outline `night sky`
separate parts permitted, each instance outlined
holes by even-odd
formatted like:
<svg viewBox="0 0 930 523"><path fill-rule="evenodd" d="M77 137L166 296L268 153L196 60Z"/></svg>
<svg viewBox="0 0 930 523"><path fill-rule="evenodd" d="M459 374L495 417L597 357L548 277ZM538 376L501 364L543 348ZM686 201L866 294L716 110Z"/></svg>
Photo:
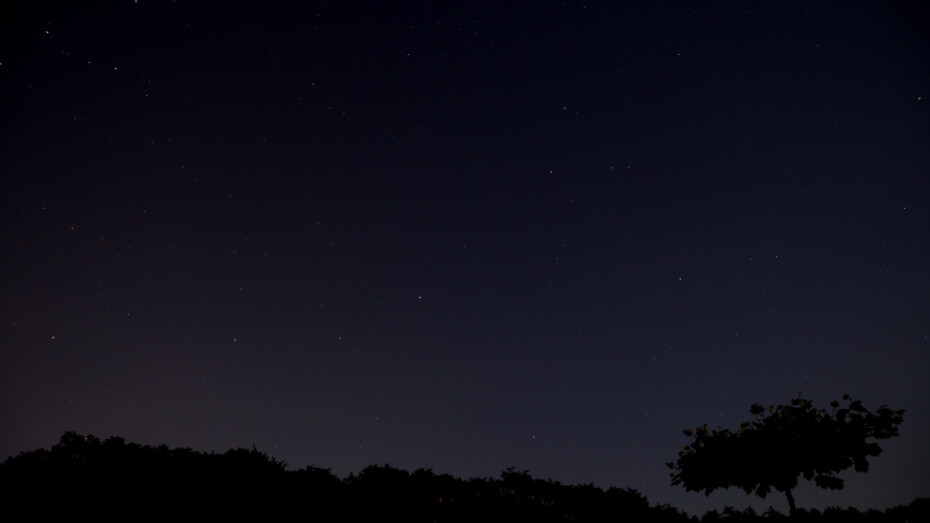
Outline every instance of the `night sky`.
<svg viewBox="0 0 930 523"><path fill-rule="evenodd" d="M884 508L930 494L930 9L922 2L843 2L788 5L783 2L208 2L178 1L44 2L17 0L0 7L0 458L53 444L64 430L209 451L253 446L297 469L313 463L343 476L374 463L474 477L496 476L509 466L561 482L636 488L655 501L696 512L728 505L787 508L777 493L763 502L739 492L699 495L670 485L668 463L688 441L681 430L703 424L733 428L749 418L750 403L785 403L800 392L821 407L847 392L872 407L906 408L900 437L886 442L868 474L847 473L846 491L799 490L798 506Z"/></svg>

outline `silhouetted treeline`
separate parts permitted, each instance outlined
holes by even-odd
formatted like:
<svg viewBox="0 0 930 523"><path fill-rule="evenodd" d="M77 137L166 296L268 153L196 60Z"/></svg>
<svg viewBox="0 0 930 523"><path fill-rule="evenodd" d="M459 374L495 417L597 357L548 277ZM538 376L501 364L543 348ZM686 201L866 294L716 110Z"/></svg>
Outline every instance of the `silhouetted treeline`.
<svg viewBox="0 0 930 523"><path fill-rule="evenodd" d="M234 449L221 454L129 443L120 438L100 439L67 431L53 448L21 453L0 465L0 518L4 521L221 521L380 521L431 522L513 521L554 522L729 522L785 520L789 518L772 510L763 514L729 509L708 512L701 518L687 515L668 505L650 505L646 497L633 489L603 489L590 485L564 485L556 481L533 478L529 473L507 469L498 479L482 478L462 479L424 469L409 472L392 467L372 465L341 480L327 469L312 467L287 471L284 464L255 449ZM919 499L908 505L880 512L837 509L802 511L790 521L845 522L885 522L930 521L930 499Z"/></svg>

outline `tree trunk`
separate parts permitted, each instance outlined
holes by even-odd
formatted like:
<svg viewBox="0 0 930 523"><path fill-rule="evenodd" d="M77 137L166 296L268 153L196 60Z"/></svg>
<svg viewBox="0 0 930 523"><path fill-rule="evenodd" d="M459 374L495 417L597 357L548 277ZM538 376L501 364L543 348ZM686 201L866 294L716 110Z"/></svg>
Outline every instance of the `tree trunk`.
<svg viewBox="0 0 930 523"><path fill-rule="evenodd" d="M796 507L794 499L791 488L785 491L789 507L789 514L793 517L796 513Z"/></svg>

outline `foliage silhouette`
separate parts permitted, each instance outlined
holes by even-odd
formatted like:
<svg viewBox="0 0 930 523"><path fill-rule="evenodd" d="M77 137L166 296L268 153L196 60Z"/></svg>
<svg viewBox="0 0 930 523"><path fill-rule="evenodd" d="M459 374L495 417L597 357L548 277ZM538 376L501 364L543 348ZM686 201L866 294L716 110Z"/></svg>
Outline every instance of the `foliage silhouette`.
<svg viewBox="0 0 930 523"><path fill-rule="evenodd" d="M845 481L836 474L853 466L857 472L867 472L869 467L868 457L878 456L882 450L874 440L897 436L904 410L893 410L883 405L873 414L860 401L844 395L841 402L831 401L831 410L816 409L811 401L800 397L793 399L786 405L764 407L754 403L749 409L755 420L742 423L736 432L726 429L708 430L707 425L683 432L694 440L679 453L677 461L669 463L673 485L680 485L690 491L703 491L707 495L719 488L736 487L764 498L773 489L785 493L792 515L797 512L792 492L801 476L822 488L842 489Z"/></svg>
<svg viewBox="0 0 930 523"><path fill-rule="evenodd" d="M3 494L0 521L44 522L68 520L119 521L291 521L322 520L326 521L393 520L454 523L478 521L589 522L614 521L697 523L701 518L689 516L668 505L651 505L637 490L612 488L605 490L593 485L564 485L554 480L534 478L528 471L506 470L497 478L462 479L424 469L409 472L386 465L370 466L342 480L329 470L311 466L293 471L254 448L216 453L128 443L120 438L100 439L68 432L51 448L24 452L0 464L0 490ZM853 509L829 509L825 511L798 511L799 521L827 521L880 522L928 521L929 500L917 500L909 506L861 513ZM704 521L773 521L784 517L777 513L758 515L753 512L725 509L723 513L706 513Z"/></svg>

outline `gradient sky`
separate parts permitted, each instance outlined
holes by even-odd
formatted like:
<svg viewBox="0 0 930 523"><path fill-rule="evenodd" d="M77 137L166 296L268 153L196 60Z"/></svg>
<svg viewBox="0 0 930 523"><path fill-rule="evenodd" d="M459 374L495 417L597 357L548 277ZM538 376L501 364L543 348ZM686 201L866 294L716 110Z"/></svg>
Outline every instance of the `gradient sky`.
<svg viewBox="0 0 930 523"><path fill-rule="evenodd" d="M688 440L680 431L699 425L734 427L748 418L750 403L785 403L800 392L822 406L847 392L874 409L882 404L907 410L899 438L886 442L869 475L849 473L846 491L800 490L798 505L884 508L930 494L930 72L930 12L922 2L713 2L202 2L184 1L39 2L19 0L0 7L0 263L0 458L53 444L64 430L207 450L255 446L295 468L315 464L343 476L372 463L470 476L494 476L511 465L561 482L637 488L651 499L690 511L755 502L743 493L694 494L670 485L666 464ZM754 505L787 509L781 496Z"/></svg>

